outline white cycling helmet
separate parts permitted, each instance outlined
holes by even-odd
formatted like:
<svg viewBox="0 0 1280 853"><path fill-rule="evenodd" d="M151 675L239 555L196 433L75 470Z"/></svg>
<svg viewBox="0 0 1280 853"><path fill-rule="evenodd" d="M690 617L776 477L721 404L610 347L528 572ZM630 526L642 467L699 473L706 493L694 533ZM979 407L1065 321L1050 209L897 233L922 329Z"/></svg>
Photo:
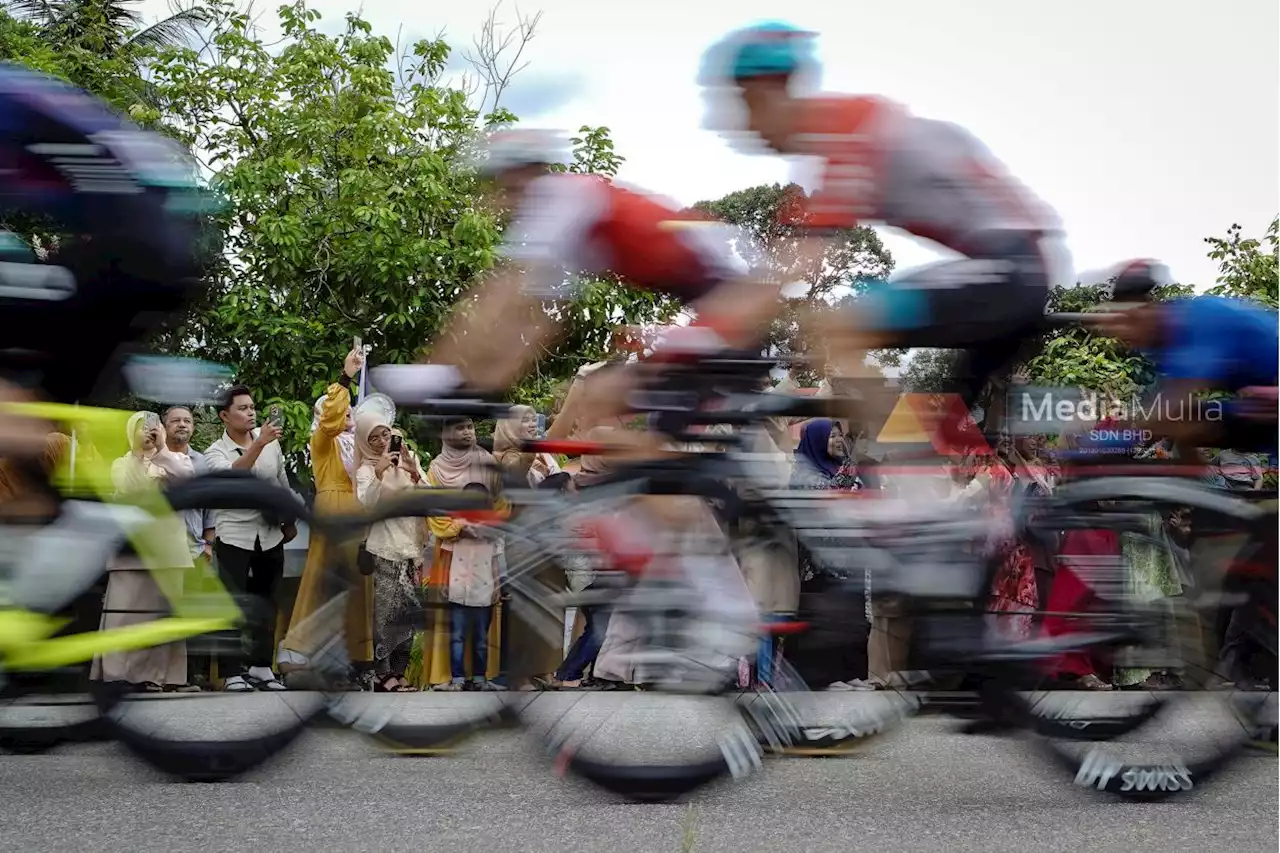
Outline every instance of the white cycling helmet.
<svg viewBox="0 0 1280 853"><path fill-rule="evenodd" d="M471 162L482 175L491 176L516 168L533 165L549 165L569 162L572 158L569 145L561 135L545 130L518 129L498 131L492 134L482 143Z"/></svg>

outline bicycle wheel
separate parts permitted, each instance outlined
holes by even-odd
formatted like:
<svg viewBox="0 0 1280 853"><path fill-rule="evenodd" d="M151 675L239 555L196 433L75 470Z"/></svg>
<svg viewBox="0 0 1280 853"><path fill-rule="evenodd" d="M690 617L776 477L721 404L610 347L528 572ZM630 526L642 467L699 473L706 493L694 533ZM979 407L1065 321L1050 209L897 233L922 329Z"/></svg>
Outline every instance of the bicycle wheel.
<svg viewBox="0 0 1280 853"><path fill-rule="evenodd" d="M108 733L144 762L172 776L191 781L219 781L233 778L258 767L287 748L326 705L324 695L294 691L237 695L229 693L145 694L128 693L111 684L98 682L94 693ZM254 510L284 521L297 519L316 529L316 522L293 493L248 474L233 472L206 475L176 483L164 493L169 508L177 514L187 510L232 509ZM220 628L208 627L208 633L199 633L199 625L218 626L259 622L263 609L248 596L229 594L219 582L217 593L168 590L176 639L185 642L188 651L198 650L214 657L234 649L241 639ZM342 620L330 616L312 629L317 649L341 644ZM332 586L339 590L343 587L336 574ZM337 608L321 608L327 614Z"/></svg>
<svg viewBox="0 0 1280 853"><path fill-rule="evenodd" d="M1077 558L1086 564L1078 573L1092 603L1088 613L1000 612L992 598L999 561L991 560L983 609L995 624L1008 617L1030 619L1030 636L1042 638L1013 644L997 638L1004 647L1008 678L987 684L979 699L988 715L1030 728L1041 736L1063 740L1105 741L1126 735L1149 723L1161 710L1160 698L1144 693L1126 697L1129 701L1104 706L1066 701L1079 693L1062 689L1045 670L1061 659L1084 660L1091 656L1110 656L1152 634L1151 615L1125 591L1125 566L1118 553ZM1054 500L1015 507L1015 541L1046 565L1058 560L1068 572L1071 558L1059 555L1059 536L1104 528L1113 534L1149 538L1148 514L1114 507L1102 517L1073 504ZM1075 624L1072 633L1059 633L1068 620Z"/></svg>
<svg viewBox="0 0 1280 853"><path fill-rule="evenodd" d="M4 687L0 691L0 750L17 754L39 754L65 743L77 743L100 739L107 736L97 707L89 691L90 664L85 663L61 668L51 672L6 673ZM97 630L96 601L100 601L103 590L100 584L85 592L60 614L71 621L55 637Z"/></svg>
<svg viewBox="0 0 1280 853"><path fill-rule="evenodd" d="M1157 692L1129 691L1112 696L1058 697L1054 713L1060 725L1054 730L1043 725L1045 700L1013 695L1006 697L1046 735L1039 741L1052 762L1073 774L1077 785L1129 799L1160 800L1200 787L1227 767L1266 723L1268 694L1245 695L1242 691L1182 689ZM1178 673L1185 687L1194 688L1211 679L1216 663L1204 650L1202 623L1205 608L1223 602L1215 592L1229 572L1246 566L1251 584L1243 600L1230 605L1250 615L1258 608L1274 608L1276 563L1274 513L1208 488L1167 479L1108 477L1061 486L1050 501L1052 511L1043 523L1052 524L1055 516L1072 517L1101 530L1131 530L1134 514L1158 520L1190 507L1203 534L1190 550L1181 582L1184 594L1160 600L1165 631L1150 640L1135 639L1128 648L1138 652L1163 652L1163 657L1124 661L1126 666L1157 667ZM1152 603L1138 601L1132 560L1138 559L1136 547L1166 547L1161 539L1126 531L1120 537L1122 576L1112 579L1111 601L1121 606L1100 606L1115 620L1137 628L1136 634L1152 637ZM1103 705L1120 705L1127 722L1118 725L1105 746L1080 744L1081 735L1062 731L1061 725L1076 719L1090 720ZM1264 630L1261 640L1275 660L1274 614L1268 638ZM1092 706L1079 714L1067 708L1069 704ZM1170 636L1178 640L1176 653L1169 652Z"/></svg>
<svg viewBox="0 0 1280 853"><path fill-rule="evenodd" d="M388 750L403 755L430 755L448 753L470 735L491 727L511 724L516 716L500 707L446 721L414 722L421 703L396 694L372 695L362 692L330 690L326 692L326 713L334 722L366 735ZM339 518L326 518L321 522L327 534L338 539L362 537L372 524L394 518L424 519L433 516L492 511L492 503L486 496L468 492L418 491L380 502L372 511ZM401 615L418 633L431 624L436 608L427 604ZM340 670L345 664L345 656L334 646L330 670ZM351 569L337 573L339 577L350 577Z"/></svg>

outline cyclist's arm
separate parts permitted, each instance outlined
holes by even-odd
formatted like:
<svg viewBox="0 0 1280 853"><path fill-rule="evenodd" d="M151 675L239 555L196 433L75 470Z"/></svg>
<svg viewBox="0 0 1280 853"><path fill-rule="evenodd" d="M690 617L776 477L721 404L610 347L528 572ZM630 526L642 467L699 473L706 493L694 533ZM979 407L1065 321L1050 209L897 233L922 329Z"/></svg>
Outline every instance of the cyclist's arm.
<svg viewBox="0 0 1280 853"><path fill-rule="evenodd" d="M1198 415L1195 401L1202 396L1204 389L1214 386L1214 381L1205 379L1167 379L1159 384L1142 409L1134 414L1125 422L1117 424L1117 428L1124 431L1148 431L1154 435L1166 437L1171 441L1179 460L1196 459L1196 450L1206 442L1215 439L1221 422L1201 419Z"/></svg>
<svg viewBox="0 0 1280 853"><path fill-rule="evenodd" d="M748 275L730 281L717 287L709 294L691 305L697 317L695 325L711 328L729 348L743 348L750 347L760 342L767 326L779 314L782 284L777 282L769 282L761 276Z"/></svg>
<svg viewBox="0 0 1280 853"><path fill-rule="evenodd" d="M555 344L565 328L564 320L549 316L544 301L570 298L576 288L576 274L586 266L582 256L586 238L608 205L603 186L586 180L560 180L567 176L548 176L531 184L500 249L506 262L477 291L473 311L461 307L446 336L432 351L431 362L457 366L467 384L483 390L503 390L519 378L545 349Z"/></svg>
<svg viewBox="0 0 1280 853"><path fill-rule="evenodd" d="M502 391L520 378L541 353L557 341L566 325L546 312L543 298L525 289L526 273L513 265L507 265L464 299L464 305L475 304L469 309L463 306L446 325L447 330L430 352L429 362L456 366L468 386L487 391Z"/></svg>

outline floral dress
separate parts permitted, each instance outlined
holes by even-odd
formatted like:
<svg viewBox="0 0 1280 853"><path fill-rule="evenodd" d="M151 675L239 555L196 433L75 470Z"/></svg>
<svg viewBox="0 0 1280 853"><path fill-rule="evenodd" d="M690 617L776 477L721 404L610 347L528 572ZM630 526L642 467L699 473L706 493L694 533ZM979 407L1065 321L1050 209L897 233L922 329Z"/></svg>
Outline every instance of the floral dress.
<svg viewBox="0 0 1280 853"><path fill-rule="evenodd" d="M1011 503L1016 480L1006 466L997 460L985 464L981 473L987 476L987 509L996 525L987 543L988 550L999 566L992 583L991 594L991 609L995 612L994 627L999 634L1012 638L1028 639L1032 632L1033 613L1038 608L1038 593L1033 560L1027 546L1015 538L1011 523Z"/></svg>

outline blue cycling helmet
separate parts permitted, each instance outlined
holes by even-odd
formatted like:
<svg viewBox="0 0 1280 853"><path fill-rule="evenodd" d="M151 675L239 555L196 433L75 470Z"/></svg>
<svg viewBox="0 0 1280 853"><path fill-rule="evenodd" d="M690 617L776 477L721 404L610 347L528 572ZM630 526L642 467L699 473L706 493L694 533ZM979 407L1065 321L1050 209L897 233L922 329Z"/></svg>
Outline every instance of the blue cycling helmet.
<svg viewBox="0 0 1280 853"><path fill-rule="evenodd" d="M779 22L766 22L735 32L709 50L705 56L701 75L704 86L728 80L736 81L758 77L787 76L810 69L817 63L813 55L814 33Z"/></svg>

